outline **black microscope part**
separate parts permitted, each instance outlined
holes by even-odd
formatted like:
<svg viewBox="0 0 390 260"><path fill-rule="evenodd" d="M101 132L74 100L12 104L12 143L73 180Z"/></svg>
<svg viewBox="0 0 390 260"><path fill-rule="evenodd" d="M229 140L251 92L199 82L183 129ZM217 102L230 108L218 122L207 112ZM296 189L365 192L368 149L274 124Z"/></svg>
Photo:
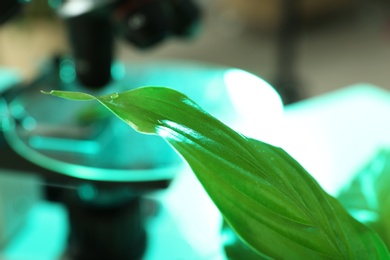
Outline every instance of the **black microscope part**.
<svg viewBox="0 0 390 260"><path fill-rule="evenodd" d="M174 16L176 20L174 24L173 30L176 36L183 37L192 37L195 32L199 24L199 21L201 16L201 12L198 6L191 1L187 0L180 0L176 1L172 1L173 6Z"/></svg>
<svg viewBox="0 0 390 260"><path fill-rule="evenodd" d="M111 66L113 61L114 51L113 47L114 39L109 10L104 9L100 9L78 16L67 18L66 22L73 58L75 62L77 80L84 86L95 89L103 87L110 83L111 79Z"/></svg>
<svg viewBox="0 0 390 260"><path fill-rule="evenodd" d="M138 1L136 5L129 5L128 2L120 6L115 19L117 22L118 32L125 40L139 48L145 48L154 46L171 34L171 30L173 19L171 9L166 0L156 0L152 1Z"/></svg>
<svg viewBox="0 0 390 260"><path fill-rule="evenodd" d="M103 88L111 82L111 67L114 57L114 42L115 36L119 36L129 43L140 49L144 49L154 47L170 36L175 36L183 38L191 36L197 24L200 17L200 9L190 0L121 0L80 15L66 18L66 23L68 30L73 57L75 61L77 79L83 86L95 89Z"/></svg>
<svg viewBox="0 0 390 260"><path fill-rule="evenodd" d="M9 0L1 0L0 3L0 25L4 24L6 22L17 15L21 11L22 7L22 5L21 1Z"/></svg>
<svg viewBox="0 0 390 260"><path fill-rule="evenodd" d="M146 48L154 46L170 36L188 37L192 35L193 29L198 22L200 15L200 9L189 0L151 0L147 1L143 1L123 1L118 4L115 14L115 19L118 34L132 44L139 48Z"/></svg>

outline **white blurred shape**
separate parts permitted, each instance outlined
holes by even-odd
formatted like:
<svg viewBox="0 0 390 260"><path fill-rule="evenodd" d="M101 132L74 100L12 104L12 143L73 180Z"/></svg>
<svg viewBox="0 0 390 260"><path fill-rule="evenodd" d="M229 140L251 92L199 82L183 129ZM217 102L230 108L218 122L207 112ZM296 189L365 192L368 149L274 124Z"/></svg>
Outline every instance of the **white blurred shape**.
<svg viewBox="0 0 390 260"><path fill-rule="evenodd" d="M270 84L255 75L245 71L237 69L228 69L224 76L224 80L232 103L238 115L237 130L246 135L264 141L272 143L277 143L272 134L278 126L283 114L283 104L280 96Z"/></svg>

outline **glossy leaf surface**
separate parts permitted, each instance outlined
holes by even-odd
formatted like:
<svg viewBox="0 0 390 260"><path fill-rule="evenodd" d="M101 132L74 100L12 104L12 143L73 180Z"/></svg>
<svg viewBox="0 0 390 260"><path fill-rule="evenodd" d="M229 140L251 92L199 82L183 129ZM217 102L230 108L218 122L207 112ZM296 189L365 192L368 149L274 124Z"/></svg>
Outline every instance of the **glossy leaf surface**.
<svg viewBox="0 0 390 260"><path fill-rule="evenodd" d="M168 88L154 87L146 87L122 93L103 96L96 99L121 119L140 132L159 135L166 139L188 163L226 220L238 235L252 248L273 258L290 259L389 259L389 254L383 243L374 232L362 224L353 219L337 201L326 193L319 185L294 159L281 149L259 141L248 138L234 131L204 111L199 106L182 94ZM78 100L91 100L89 95L51 91L52 95Z"/></svg>

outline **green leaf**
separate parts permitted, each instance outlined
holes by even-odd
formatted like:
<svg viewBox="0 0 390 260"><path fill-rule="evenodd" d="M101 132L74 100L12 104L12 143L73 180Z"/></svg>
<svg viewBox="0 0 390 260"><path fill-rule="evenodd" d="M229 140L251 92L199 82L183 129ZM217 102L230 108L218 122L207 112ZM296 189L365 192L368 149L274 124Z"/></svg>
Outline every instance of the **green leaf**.
<svg viewBox="0 0 390 260"><path fill-rule="evenodd" d="M79 101L87 101L94 100L95 98L95 97L86 93L77 92L65 91L59 91L53 90L49 92L41 91L44 94L48 94L72 100Z"/></svg>
<svg viewBox="0 0 390 260"><path fill-rule="evenodd" d="M222 240L224 250L228 260L243 260L241 259L250 260L260 260L271 259L265 255L261 255L249 247L242 241L225 221L223 223L222 234L223 242Z"/></svg>
<svg viewBox="0 0 390 260"><path fill-rule="evenodd" d="M182 94L171 89L158 87L145 87L123 93L103 96L96 99L124 121L140 132L159 135L166 139L188 163L228 223L241 238L252 248L261 253L275 258L298 259L389 259L388 251L376 233L351 217L337 200L327 194L311 176L294 159L281 149L259 141L248 138L234 131L204 111L199 106ZM81 96L60 92L51 92L55 95L79 100Z"/></svg>

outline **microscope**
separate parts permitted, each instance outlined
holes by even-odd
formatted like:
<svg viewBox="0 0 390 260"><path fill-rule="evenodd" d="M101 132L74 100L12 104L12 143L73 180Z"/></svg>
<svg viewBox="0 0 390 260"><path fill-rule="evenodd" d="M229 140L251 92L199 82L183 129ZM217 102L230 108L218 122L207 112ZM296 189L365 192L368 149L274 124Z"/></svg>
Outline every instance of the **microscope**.
<svg viewBox="0 0 390 260"><path fill-rule="evenodd" d="M55 12L63 19L67 29L71 54L55 57L32 82L19 84L0 90L0 169L36 173L44 180L46 200L59 202L65 206L69 225L69 235L64 250L65 259L188 259L210 259L221 255L221 216L191 172L183 169L185 165L169 145L160 137L141 135L92 102L74 102L41 95L40 90L49 91L54 89L87 92L96 96L124 91L143 86L167 86L185 94L218 119L243 134L264 140L273 134L275 119L281 116L283 107L280 95L266 82L255 75L239 69L213 64L190 61L119 62L115 59L114 40L118 37L140 49L148 49L170 37L189 38L196 30L202 12L192 0L64 0L56 2ZM151 250L154 235L149 228L148 221L158 208L155 198L148 194L169 191L169 201L181 200L166 217L177 221L170 221L169 231L182 229L180 235L160 234L160 250L168 252L164 255L158 250ZM0 2L0 23L4 23L20 11L23 1L6 0ZM168 246L168 238L181 240L181 245ZM185 186L177 185L178 178ZM185 250L184 255L177 255Z"/></svg>
<svg viewBox="0 0 390 260"><path fill-rule="evenodd" d="M131 73L125 73L125 65L115 61L114 40L118 37L141 49L152 48L169 37L190 37L200 18L200 8L191 0L66 0L57 2L55 12L64 20L67 30L71 52L68 56L55 57L35 80L8 88L0 93L1 137L1 169L38 173L48 185L45 189L47 199L64 203L68 212L70 231L65 255L70 259L141 259L147 248L147 235L145 229L146 215L143 195L148 192L167 188L176 171L176 167L180 160L169 146L160 138L142 136L90 104L78 104L44 98L38 91L54 89L81 91L99 94L124 91L126 84L125 74L135 83L142 73L138 65L130 68ZM28 1L2 0L0 4L0 25L17 15ZM67 185L74 188L51 188L52 184Z"/></svg>

